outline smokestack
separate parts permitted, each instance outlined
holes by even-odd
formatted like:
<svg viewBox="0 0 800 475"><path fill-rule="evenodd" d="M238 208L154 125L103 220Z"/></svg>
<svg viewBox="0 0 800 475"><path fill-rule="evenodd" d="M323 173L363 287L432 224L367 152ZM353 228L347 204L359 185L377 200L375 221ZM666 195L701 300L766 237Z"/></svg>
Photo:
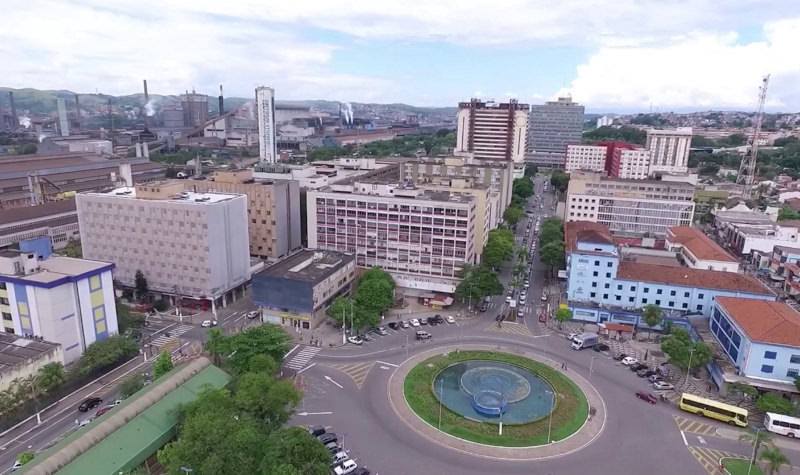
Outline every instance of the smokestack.
<svg viewBox="0 0 800 475"><path fill-rule="evenodd" d="M19 125L19 123L16 110L14 98L13 91L9 91L10 107L11 107L12 121L11 125L13 129L16 129Z"/></svg>
<svg viewBox="0 0 800 475"><path fill-rule="evenodd" d="M219 114L220 118L224 113L223 88L222 85L221 83L219 87L220 89L220 94L218 98L218 102Z"/></svg>
<svg viewBox="0 0 800 475"><path fill-rule="evenodd" d="M119 171L120 177L127 187L132 187L133 185L132 172L132 168L130 163L120 163L119 167Z"/></svg>
<svg viewBox="0 0 800 475"><path fill-rule="evenodd" d="M149 147L147 142L144 142L142 145L143 157L149 160L150 156L149 155Z"/></svg>
<svg viewBox="0 0 800 475"><path fill-rule="evenodd" d="M57 98L57 110L59 122L59 126L60 136L65 137L69 136L69 124L67 118L66 107L64 98Z"/></svg>
<svg viewBox="0 0 800 475"><path fill-rule="evenodd" d="M136 154L136 158L141 158L142 156L142 147L140 142L136 142L135 146Z"/></svg>
<svg viewBox="0 0 800 475"><path fill-rule="evenodd" d="M147 81L145 78L143 81L144 92L145 106L146 107L149 102L149 97L147 85ZM149 120L146 110L145 113L145 130L149 130Z"/></svg>
<svg viewBox="0 0 800 475"><path fill-rule="evenodd" d="M76 118L77 128L80 129L81 127L81 116L79 98L79 94L75 93L75 102Z"/></svg>
<svg viewBox="0 0 800 475"><path fill-rule="evenodd" d="M199 154L197 154L195 160L195 177L201 177L202 175L202 166L200 161Z"/></svg>

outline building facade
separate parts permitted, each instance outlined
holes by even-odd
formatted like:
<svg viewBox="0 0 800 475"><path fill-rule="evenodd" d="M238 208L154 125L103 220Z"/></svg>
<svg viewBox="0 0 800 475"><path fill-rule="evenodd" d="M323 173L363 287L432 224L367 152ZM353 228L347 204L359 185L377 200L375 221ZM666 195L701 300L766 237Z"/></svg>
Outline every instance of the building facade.
<svg viewBox="0 0 800 475"><path fill-rule="evenodd" d="M349 294L356 277L356 267L354 255L330 251L303 250L253 275L253 301L261 310L263 321L303 329L316 328L325 319L327 310L336 297Z"/></svg>
<svg viewBox="0 0 800 475"><path fill-rule="evenodd" d="M590 221L600 223L609 227L612 233L623 233L664 237L671 226L691 226L694 209L694 187L687 183L646 180L627 180L605 177L597 173L578 172L571 174L567 194L565 216L565 221Z"/></svg>
<svg viewBox="0 0 800 475"><path fill-rule="evenodd" d="M447 158L430 158L405 161L402 165L402 180L418 184L436 183L443 178L463 178L469 183L479 186L486 186L491 191L499 193L502 206L501 214L511 202L513 194L514 168L509 164L499 162L477 161L462 157L451 157Z"/></svg>
<svg viewBox="0 0 800 475"><path fill-rule="evenodd" d="M739 262L714 241L707 236L699 228L684 226L676 226L668 229L664 246L669 250L677 252L681 261L690 268L711 270L727 272L739 272Z"/></svg>
<svg viewBox="0 0 800 475"><path fill-rule="evenodd" d="M0 210L0 247L5 247L23 240L41 237L47 237L54 249L60 249L66 246L70 239L79 239L79 230L75 198L68 198L38 205L25 207Z"/></svg>
<svg viewBox="0 0 800 475"><path fill-rule="evenodd" d="M278 161L275 114L274 89L270 87L260 86L255 89L256 107L258 126L259 154L259 159L261 163L275 163Z"/></svg>
<svg viewBox="0 0 800 475"><path fill-rule="evenodd" d="M83 254L87 258L113 262L116 266L115 279L124 286L135 287L136 271L141 271L147 281L148 289L169 296L178 296L211 302L214 311L242 291L250 276L247 199L244 195L187 192L181 182L157 182L151 184L120 188L107 193L83 193L76 196Z"/></svg>
<svg viewBox="0 0 800 475"><path fill-rule="evenodd" d="M605 146L593 145L567 145L566 154L565 171L570 172L581 170L597 172L604 172L606 168L606 159L607 149Z"/></svg>
<svg viewBox="0 0 800 475"><path fill-rule="evenodd" d="M4 251L0 255L0 312L3 318L3 331L27 337L40 337L47 341L61 344L65 365L76 361L90 344L118 333L118 329L112 273L114 265L110 263L63 257L51 257L40 260L36 253Z"/></svg>
<svg viewBox="0 0 800 475"><path fill-rule="evenodd" d="M456 154L470 154L474 158L479 160L510 161L521 165L524 160L527 140L526 135L529 110L529 104L521 104L512 99L507 103L484 102L478 99L471 99L471 101L459 103L459 109L457 117L457 129Z"/></svg>
<svg viewBox="0 0 800 475"><path fill-rule="evenodd" d="M650 172L650 151L645 149L614 148L609 168L609 176L622 179L639 180L647 179Z"/></svg>
<svg viewBox="0 0 800 475"><path fill-rule="evenodd" d="M309 190L307 194L308 240L310 248L351 253L356 256L356 264L361 268L379 267L390 273L399 287L405 288L408 295L415 292L422 296L432 295L436 292L452 294L460 280L460 273L465 264L475 264L476 200L471 196L463 194L419 189L413 186L376 180L334 185L320 190Z"/></svg>
<svg viewBox="0 0 800 475"><path fill-rule="evenodd" d="M672 130L665 130L649 129L647 132L646 149L650 151L650 167L649 174L652 175L659 172L676 173L686 173L688 166L688 159L691 145L692 131L692 127L683 127Z"/></svg>
<svg viewBox="0 0 800 475"><path fill-rule="evenodd" d="M13 383L37 375L40 368L51 363L64 364L64 357L62 348L60 344L35 339L25 338L9 333L0 332L0 391L4 391L12 387Z"/></svg>
<svg viewBox="0 0 800 475"><path fill-rule="evenodd" d="M185 191L240 194L247 195L248 228L250 255L266 258L282 258L301 247L300 198L299 182L270 180L258 181L253 179L253 170L239 170L235 171L215 172L213 180L182 180Z"/></svg>
<svg viewBox="0 0 800 475"><path fill-rule="evenodd" d="M584 118L584 106L574 103L569 96L540 105L532 105L529 119L528 136L528 149L526 161L541 167L554 168L564 168L567 146L581 144Z"/></svg>
<svg viewBox="0 0 800 475"><path fill-rule="evenodd" d="M199 94L193 91L192 93L188 93L181 95L181 104L183 115L184 127L196 128L203 127L205 123L209 120L208 96L204 94Z"/></svg>

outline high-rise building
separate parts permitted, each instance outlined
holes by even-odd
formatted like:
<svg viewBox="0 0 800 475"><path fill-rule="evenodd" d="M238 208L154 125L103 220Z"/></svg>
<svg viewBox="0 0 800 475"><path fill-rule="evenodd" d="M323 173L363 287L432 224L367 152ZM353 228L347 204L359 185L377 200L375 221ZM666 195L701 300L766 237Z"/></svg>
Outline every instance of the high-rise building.
<svg viewBox="0 0 800 475"><path fill-rule="evenodd" d="M456 154L470 154L475 159L482 160L509 161L519 164L523 164L526 146L526 134L529 108L529 104L521 104L513 99L506 103L485 102L474 98L469 102L459 103L459 109L457 117L457 141L455 150Z"/></svg>
<svg viewBox="0 0 800 475"><path fill-rule="evenodd" d="M259 142L259 158L261 163L276 163L278 158L277 151L277 145L275 117L274 88L264 86L260 86L255 89Z"/></svg>
<svg viewBox="0 0 800 475"><path fill-rule="evenodd" d="M565 171L570 172L578 170L601 172L605 171L606 165L607 147L599 145L568 145L566 154Z"/></svg>
<svg viewBox="0 0 800 475"><path fill-rule="evenodd" d="M124 286L135 287L137 272L141 271L147 282L148 289L169 297L177 296L211 303L212 312L219 305L225 306L235 295L240 295L250 277L250 259L248 250L247 199L243 194L200 193L185 191L183 182L171 182L156 182L130 187L119 188L107 193L80 193L76 197L83 255L88 258L112 262L116 265L115 279Z"/></svg>
<svg viewBox="0 0 800 475"><path fill-rule="evenodd" d="M208 101L208 96L204 94L199 94L193 91L191 93L187 93L181 96L181 105L184 118L184 126L192 128L202 127L209 120Z"/></svg>
<svg viewBox="0 0 800 475"><path fill-rule="evenodd" d="M67 116L65 101L63 98L57 98L57 109L59 124L59 128L60 136L65 137L69 136L69 122Z"/></svg>
<svg viewBox="0 0 800 475"><path fill-rule="evenodd" d="M652 175L657 172L678 173L685 173L687 169L692 136L692 127L683 127L672 130L663 130L651 129L647 131L646 147L651 153L649 174Z"/></svg>
<svg viewBox="0 0 800 475"><path fill-rule="evenodd" d="M613 150L611 161L609 168L609 176L624 179L643 180L648 178L650 165L650 151L645 149L637 148L624 148L618 147Z"/></svg>
<svg viewBox="0 0 800 475"><path fill-rule="evenodd" d="M528 152L526 156L526 161L542 167L555 168L564 168L567 146L581 144L584 118L584 106L577 104L568 97L560 98L556 101L547 102L543 105L532 105L531 109L528 130Z"/></svg>

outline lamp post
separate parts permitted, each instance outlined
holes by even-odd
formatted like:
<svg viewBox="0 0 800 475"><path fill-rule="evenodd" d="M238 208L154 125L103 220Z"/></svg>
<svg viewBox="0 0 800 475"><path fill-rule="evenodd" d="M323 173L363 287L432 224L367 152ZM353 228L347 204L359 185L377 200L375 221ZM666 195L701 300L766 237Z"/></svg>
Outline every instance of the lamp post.
<svg viewBox="0 0 800 475"><path fill-rule="evenodd" d="M690 374L691 367L691 363L693 354L695 350L695 348L692 348L690 351L689 359L687 368L687 372L686 377L685 384L688 384L689 372Z"/></svg>
<svg viewBox="0 0 800 475"><path fill-rule="evenodd" d="M753 452L751 457L750 458L748 468L747 475L750 475L753 463L754 458L755 459L756 455L756 451L758 447L759 443L760 433L760 428L756 428L755 441L754 439L753 446Z"/></svg>
<svg viewBox="0 0 800 475"><path fill-rule="evenodd" d="M342 310L342 319L343 317L342 326L342 345L346 344L346 313L344 307Z"/></svg>

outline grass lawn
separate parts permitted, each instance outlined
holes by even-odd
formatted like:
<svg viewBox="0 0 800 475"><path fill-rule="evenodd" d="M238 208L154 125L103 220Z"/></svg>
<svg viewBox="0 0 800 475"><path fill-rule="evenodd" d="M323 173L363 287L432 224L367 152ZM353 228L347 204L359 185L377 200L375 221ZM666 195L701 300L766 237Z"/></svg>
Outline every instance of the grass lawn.
<svg viewBox="0 0 800 475"><path fill-rule="evenodd" d="M483 360L504 362L524 368L536 374L550 384L557 393L556 406L552 418L552 440L557 441L565 438L577 431L588 417L589 408L585 396L575 383L550 366L516 355L483 351L452 352L446 356L435 356L420 363L411 370L404 381L404 389L405 397L410 406L417 414L434 427L438 427L439 402L432 389L434 377L443 369L455 363L470 360ZM488 445L509 446L531 446L547 444L548 417L526 424L503 426L503 435L499 437L497 424L472 421L443 407L441 429L445 432L460 438Z"/></svg>
<svg viewBox="0 0 800 475"><path fill-rule="evenodd" d="M748 459L739 459L727 458L723 460L723 466L733 475L745 475L748 473L749 461ZM750 475L763 475L763 470L755 463L750 471Z"/></svg>

